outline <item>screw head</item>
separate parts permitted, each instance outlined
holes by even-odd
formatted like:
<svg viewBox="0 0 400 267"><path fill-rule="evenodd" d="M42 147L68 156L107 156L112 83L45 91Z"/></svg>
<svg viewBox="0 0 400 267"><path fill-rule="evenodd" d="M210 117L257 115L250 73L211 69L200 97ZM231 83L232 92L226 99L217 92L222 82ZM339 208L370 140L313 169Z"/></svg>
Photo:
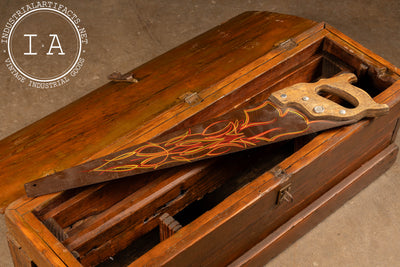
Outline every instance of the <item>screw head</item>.
<svg viewBox="0 0 400 267"><path fill-rule="evenodd" d="M304 101L308 101L309 99L309 97L307 96L303 96L302 99Z"/></svg>
<svg viewBox="0 0 400 267"><path fill-rule="evenodd" d="M322 106L315 106L313 109L314 112L319 114L324 112L324 107Z"/></svg>
<svg viewBox="0 0 400 267"><path fill-rule="evenodd" d="M340 109L339 114L344 115L346 114L346 110L341 110Z"/></svg>
<svg viewBox="0 0 400 267"><path fill-rule="evenodd" d="M287 97L287 95L285 94L281 94L281 96L280 97L284 99L288 98Z"/></svg>

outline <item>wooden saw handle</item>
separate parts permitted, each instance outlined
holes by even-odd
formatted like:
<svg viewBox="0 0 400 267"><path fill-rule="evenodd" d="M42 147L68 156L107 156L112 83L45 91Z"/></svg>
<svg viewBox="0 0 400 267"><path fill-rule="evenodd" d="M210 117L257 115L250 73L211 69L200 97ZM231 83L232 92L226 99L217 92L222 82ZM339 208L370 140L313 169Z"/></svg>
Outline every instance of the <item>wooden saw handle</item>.
<svg viewBox="0 0 400 267"><path fill-rule="evenodd" d="M351 84L357 81L357 77L352 73L345 73L338 76L327 79L321 79L317 82L313 83L299 83L270 94L270 100L282 106L293 107L298 109L305 113L312 119L323 119L339 121L350 120L359 120L365 117L374 117L386 114L389 110L388 105L376 103L365 91ZM319 95L321 91L336 95L347 101L355 107L353 108L347 108Z"/></svg>

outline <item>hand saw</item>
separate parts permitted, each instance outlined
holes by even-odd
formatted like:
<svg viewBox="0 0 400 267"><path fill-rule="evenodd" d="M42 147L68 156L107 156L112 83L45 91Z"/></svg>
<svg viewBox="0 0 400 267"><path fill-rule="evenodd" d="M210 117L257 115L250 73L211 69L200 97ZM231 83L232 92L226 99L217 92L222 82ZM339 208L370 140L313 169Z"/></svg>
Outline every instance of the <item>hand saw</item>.
<svg viewBox="0 0 400 267"><path fill-rule="evenodd" d="M36 196L111 180L179 165L222 155L293 138L319 131L353 123L365 117L375 117L387 113L389 109L388 105L375 103L370 96L363 90L351 84L357 81L357 77L351 73L345 73L338 76L313 83L301 83L293 85L273 93L265 102L247 107L241 110L235 110L215 119L199 124L183 130L174 132L134 146L53 174L25 184L25 189L28 196ZM324 92L345 100L354 107L345 107L322 96Z"/></svg>

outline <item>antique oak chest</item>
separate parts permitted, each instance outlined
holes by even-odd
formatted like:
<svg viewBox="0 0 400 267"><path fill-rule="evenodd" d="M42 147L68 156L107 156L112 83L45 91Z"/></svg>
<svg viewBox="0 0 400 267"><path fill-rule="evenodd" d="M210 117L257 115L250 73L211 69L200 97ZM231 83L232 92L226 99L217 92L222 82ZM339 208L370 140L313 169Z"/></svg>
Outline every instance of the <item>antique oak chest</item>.
<svg viewBox="0 0 400 267"><path fill-rule="evenodd" d="M205 161L35 198L22 197L7 207L6 214L10 250L17 266L123 266L171 266L204 265L209 266L240 265L259 266L275 256L388 169L394 162L399 148L393 143L397 132L400 104L400 70L328 25L293 16L264 12L246 12L133 70L137 83L111 82L43 119L1 141L1 178L9 197L1 200L4 207L10 198L23 194L23 183L159 136L267 98L273 92L299 82L309 82L350 71L358 77L357 86L363 89L379 103L386 103L390 108L389 114L378 118L363 120L355 124Z"/></svg>

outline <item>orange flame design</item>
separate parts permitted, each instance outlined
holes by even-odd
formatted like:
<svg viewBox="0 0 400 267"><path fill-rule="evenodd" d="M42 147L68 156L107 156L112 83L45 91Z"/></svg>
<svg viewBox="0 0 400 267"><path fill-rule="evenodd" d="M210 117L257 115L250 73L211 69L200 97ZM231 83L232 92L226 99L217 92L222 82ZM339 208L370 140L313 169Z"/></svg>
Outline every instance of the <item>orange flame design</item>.
<svg viewBox="0 0 400 267"><path fill-rule="evenodd" d="M256 146L260 142L272 142L285 136L301 134L307 131L311 123L305 115L295 110L289 108L284 111L271 102L267 101L260 105L251 109L244 110L244 120L229 121L225 120L213 122L200 133L192 133L192 128L180 136L175 137L163 142L157 143L150 142L137 148L132 151L124 153L106 161L105 163L90 171L103 172L122 172L131 171L137 169L156 169L167 164L180 162L182 163L194 161L208 157L217 156L245 148ZM301 123L301 129L296 131L289 131L281 127L273 127L274 122L279 125L279 121L288 116L295 116ZM250 122L250 114L265 111L267 108L269 112L276 112L276 116L272 120L268 121ZM130 163L121 165L114 166L117 162L129 158ZM213 130L214 127L221 129ZM221 128L220 126L226 124Z"/></svg>

